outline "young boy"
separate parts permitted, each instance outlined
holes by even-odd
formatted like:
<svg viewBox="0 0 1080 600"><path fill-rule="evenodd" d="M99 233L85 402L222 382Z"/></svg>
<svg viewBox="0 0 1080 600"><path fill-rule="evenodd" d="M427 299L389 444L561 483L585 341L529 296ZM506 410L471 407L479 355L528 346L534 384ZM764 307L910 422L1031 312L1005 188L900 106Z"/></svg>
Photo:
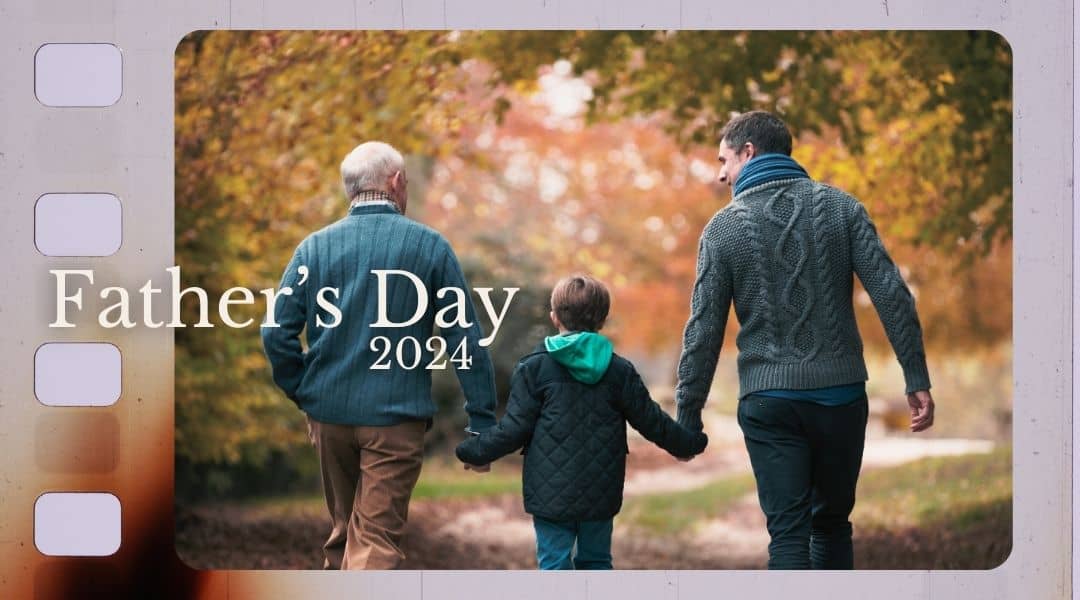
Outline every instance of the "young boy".
<svg viewBox="0 0 1080 600"><path fill-rule="evenodd" d="M467 439L457 447L457 457L468 465L485 465L524 446L523 491L525 510L533 516L537 539L537 556L539 569L612 569L611 541L613 517L621 510L627 451L626 425L627 421L646 438L680 459L701 453L708 443L705 434L685 429L668 416L652 399L632 363L613 353L611 342L598 333L607 317L611 298L603 284L589 276L579 275L561 279L552 291L550 316L560 335L547 337L537 349L520 360L511 379L511 389L506 413L495 427Z"/></svg>

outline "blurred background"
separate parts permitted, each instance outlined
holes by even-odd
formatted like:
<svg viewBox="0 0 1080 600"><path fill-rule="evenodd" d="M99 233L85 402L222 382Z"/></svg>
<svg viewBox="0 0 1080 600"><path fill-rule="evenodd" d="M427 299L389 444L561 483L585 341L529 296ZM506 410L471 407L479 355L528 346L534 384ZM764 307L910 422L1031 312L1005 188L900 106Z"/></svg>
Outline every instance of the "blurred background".
<svg viewBox="0 0 1080 600"><path fill-rule="evenodd" d="M176 47L176 256L185 286L200 285L215 299L228 287L273 288L301 238L347 214L338 168L344 155L361 141L382 139L406 153L410 184L409 217L439 229L454 246L473 287L521 287L491 349L502 404L515 361L552 330L547 318L549 287L563 274L586 270L607 283L614 297L606 335L639 367L656 400L672 413L675 369L688 310L699 235L708 219L731 200L729 190L716 187L718 129L732 114L760 107L781 114L795 135L794 156L814 178L845 189L864 202L917 300L939 415L931 432L910 435L902 375L869 298L857 283L854 298L870 374L871 423L854 517L858 569L993 568L1011 549L1012 286L1012 180L1011 51L993 32L463 31L193 32ZM211 311L214 329L176 329L176 469L177 551L198 568L317 568L329 526L302 414L273 386L257 328L231 329ZM762 568L768 540L737 423L736 321L733 315L705 416L711 447L694 462L683 464L635 437L630 450L626 504L615 525L615 568ZM535 568L531 522L520 507L520 460L509 456L484 476L464 471L451 459L466 419L453 373L435 371L434 393L440 408L410 515L410 568ZM264 305L233 309L234 319L263 318ZM188 301L183 320L196 322L196 305Z"/></svg>

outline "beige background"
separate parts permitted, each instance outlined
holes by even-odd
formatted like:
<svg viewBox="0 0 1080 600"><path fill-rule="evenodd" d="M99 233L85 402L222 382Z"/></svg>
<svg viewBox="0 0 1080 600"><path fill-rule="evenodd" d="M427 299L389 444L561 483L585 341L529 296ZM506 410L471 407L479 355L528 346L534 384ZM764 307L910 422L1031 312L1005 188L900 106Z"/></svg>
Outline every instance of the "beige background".
<svg viewBox="0 0 1080 600"><path fill-rule="evenodd" d="M676 3L605 0L446 1L318 0L1 0L0 5L0 224L0 255L5 256L0 319L0 598L45 598L100 582L119 586L142 577L166 590L204 598L573 598L755 598L797 596L804 599L879 598L1062 598L1071 594L1072 292L1072 208L1073 6L1065 0L1029 2L835 0L827 11L803 0L735 4L693 0ZM103 330L89 312L76 329L48 329L54 306L50 267L94 268L98 282L136 289L149 279L162 288L173 259L173 49L187 31L206 28L403 28L988 28L1002 33L1013 45L1015 71L1014 336L1015 343L1014 550L1004 566L989 572L772 573L719 571L618 572L614 573L456 572L350 573L207 572L193 575L172 564L173 343L170 330ZM108 559L58 559L41 556L33 547L33 503L45 491L111 491L124 503L121 552ZM35 252L32 208L39 195L50 192L109 192L121 197L125 238L118 253L101 259L47 258ZM103 341L115 344L123 354L122 396L116 404L101 408L58 408L39 405L33 394L33 353L39 345L52 341ZM119 103L107 108L47 108L33 96L33 53L48 42L110 42L122 49L124 91ZM939 403L965 401L942 394Z"/></svg>

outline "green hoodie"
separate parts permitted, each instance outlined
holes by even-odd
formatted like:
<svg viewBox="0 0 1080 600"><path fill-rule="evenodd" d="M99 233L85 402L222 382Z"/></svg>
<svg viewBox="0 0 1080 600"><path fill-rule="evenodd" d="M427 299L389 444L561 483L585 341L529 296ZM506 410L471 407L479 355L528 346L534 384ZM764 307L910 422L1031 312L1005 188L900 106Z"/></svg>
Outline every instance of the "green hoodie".
<svg viewBox="0 0 1080 600"><path fill-rule="evenodd" d="M613 346L607 338L595 332L569 332L559 335L546 337L544 341L545 348L553 359L568 370L573 378L583 383L594 384L600 380L608 368L613 354Z"/></svg>

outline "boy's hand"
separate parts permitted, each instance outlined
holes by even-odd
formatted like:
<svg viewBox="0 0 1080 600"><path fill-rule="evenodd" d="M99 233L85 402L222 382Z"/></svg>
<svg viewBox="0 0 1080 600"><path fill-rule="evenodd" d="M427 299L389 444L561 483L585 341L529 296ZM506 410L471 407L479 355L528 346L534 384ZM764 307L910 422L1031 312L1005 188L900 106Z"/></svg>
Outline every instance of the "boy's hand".
<svg viewBox="0 0 1080 600"><path fill-rule="evenodd" d="M696 432L694 435L694 445L695 451L693 455L686 457L676 457L681 462L689 462L694 458L700 454L703 453L708 443L708 436L703 432Z"/></svg>
<svg viewBox="0 0 1080 600"><path fill-rule="evenodd" d="M470 470L480 473L486 473L490 471L490 464L475 465L467 461L473 458L465 449L471 444L479 434L469 430L470 437L460 443L456 448L455 453L459 460L463 461L463 469Z"/></svg>

